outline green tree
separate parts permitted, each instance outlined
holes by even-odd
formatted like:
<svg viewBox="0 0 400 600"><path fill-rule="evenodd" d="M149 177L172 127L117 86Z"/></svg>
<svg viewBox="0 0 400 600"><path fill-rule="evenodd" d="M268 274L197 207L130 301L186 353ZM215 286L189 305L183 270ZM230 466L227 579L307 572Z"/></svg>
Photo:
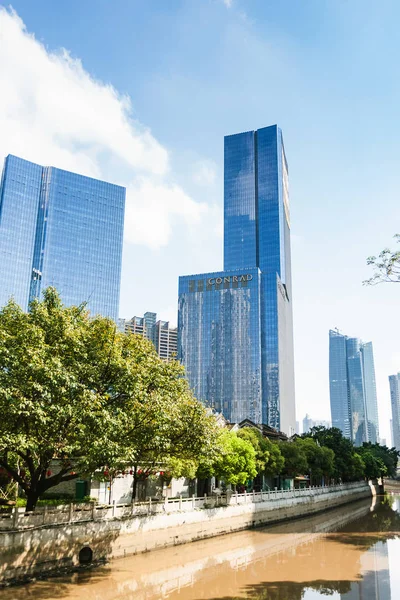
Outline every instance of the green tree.
<svg viewBox="0 0 400 600"><path fill-rule="evenodd" d="M253 479L257 473L256 452L250 442L237 436L236 433L224 429L219 432L216 443L216 457L211 461L206 461L200 466L200 472L201 476L208 475L206 476L214 475L219 478L232 485L245 484L249 479Z"/></svg>
<svg viewBox="0 0 400 600"><path fill-rule="evenodd" d="M400 282L400 251L392 251L388 248L384 248L378 256L371 256L367 258L367 265L372 266L374 270L374 275L369 279L363 282L364 285L373 285L384 282ZM400 241L400 234L396 234L394 237L399 244Z"/></svg>
<svg viewBox="0 0 400 600"><path fill-rule="evenodd" d="M256 453L256 468L258 474L272 475L278 475L282 470L284 463L284 459L277 444L272 443L268 438L264 438L260 430L250 427L244 427L237 432L238 437L251 443Z"/></svg>
<svg viewBox="0 0 400 600"><path fill-rule="evenodd" d="M306 453L301 440L297 440L292 442L279 442L279 447L284 460L284 465L282 471L283 476L294 477L308 473L309 469Z"/></svg>
<svg viewBox="0 0 400 600"><path fill-rule="evenodd" d="M311 431L303 436L305 438L310 437L316 440L320 446L329 448L335 453L333 476L336 479L340 479L344 481L351 481L358 478L355 472L355 468L359 463L353 459L354 449L352 442L348 439L344 437L340 429L334 427L328 428L319 426L311 429Z"/></svg>
<svg viewBox="0 0 400 600"><path fill-rule="evenodd" d="M319 445L314 439L305 437L307 438L300 438L295 442L300 445L304 451L306 456L310 475L310 483L315 485L321 483L323 478L328 478L332 476L334 469L335 454L330 448Z"/></svg>
<svg viewBox="0 0 400 600"><path fill-rule="evenodd" d="M377 443L373 444L370 442L363 444L361 448L356 449L361 455L364 461L370 465L369 469L372 469L372 462L370 456L374 458L376 462L377 474L369 476L371 478L386 477L384 476L392 477L396 477L398 458L400 454L394 447L389 449L387 446L382 446ZM368 458L365 458L366 454Z"/></svg>
<svg viewBox="0 0 400 600"><path fill-rule="evenodd" d="M82 477L99 469L112 470L124 463L147 456L154 460L163 454L189 459L212 448L212 419L201 404L191 396L178 364L160 361L151 343L137 336L119 333L113 321L100 317L90 318L85 306L65 308L54 288L47 288L43 301L34 301L27 314L11 300L0 312L0 464L27 495L27 510L33 510L40 496L59 483ZM55 470L52 466L56 458L58 466Z"/></svg>
<svg viewBox="0 0 400 600"><path fill-rule="evenodd" d="M380 459L375 457L376 456L368 449L360 453L365 466L364 475L367 479L376 479L386 474L386 467Z"/></svg>
<svg viewBox="0 0 400 600"><path fill-rule="evenodd" d="M283 470L285 462L284 456L281 452L280 447L277 443L272 442L268 439L270 446L270 455L269 462L264 472L266 476L272 477L281 474Z"/></svg>
<svg viewBox="0 0 400 600"><path fill-rule="evenodd" d="M354 480L358 480L365 477L366 466L363 459L359 453L354 452L351 459L351 470L352 474L351 478Z"/></svg>
<svg viewBox="0 0 400 600"><path fill-rule="evenodd" d="M133 467L133 500L136 495L138 467L150 469L157 465L169 465L175 476L180 476L181 469L187 469L193 461L198 463L214 456L217 428L214 416L198 401L194 398L189 389L182 366L176 361L166 363L158 358L153 346L149 343L152 352L147 351L140 363L140 368L133 377L128 377L123 386L129 398L129 412L125 415L120 430L112 440L124 446L123 454ZM142 339L131 335L134 344L142 344Z"/></svg>

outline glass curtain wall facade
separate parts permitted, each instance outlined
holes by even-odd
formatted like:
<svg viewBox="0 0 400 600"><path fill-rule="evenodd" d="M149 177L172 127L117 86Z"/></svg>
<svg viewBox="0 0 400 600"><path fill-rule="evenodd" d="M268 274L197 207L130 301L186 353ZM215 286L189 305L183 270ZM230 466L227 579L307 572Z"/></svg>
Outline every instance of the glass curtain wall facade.
<svg viewBox="0 0 400 600"><path fill-rule="evenodd" d="M373 350L371 341L365 344L356 338L350 338L332 329L329 333L329 358L330 398L332 422L332 426L340 429L346 437L354 441L355 445L360 445L368 440L375 444L379 439L379 428Z"/></svg>
<svg viewBox="0 0 400 600"><path fill-rule="evenodd" d="M363 365L365 400L367 417L368 437L370 442L375 443L379 441L379 429L378 410L376 386L374 360L372 343L370 342L362 344L361 349Z"/></svg>
<svg viewBox="0 0 400 600"><path fill-rule="evenodd" d="M363 371L362 358L359 340L354 338L350 338L346 340L347 356L347 362L349 389L349 396L351 420L351 435L352 439L356 445L362 445L363 441L368 441L367 428L367 420Z"/></svg>
<svg viewBox="0 0 400 600"><path fill-rule="evenodd" d="M247 418L260 424L262 416L261 371L260 299L261 290L259 269L255 268L239 271L210 273L199 275L181 277L179 282L178 345L178 354L186 369L186 374L196 397L206 402L232 422L237 423Z"/></svg>
<svg viewBox="0 0 400 600"><path fill-rule="evenodd" d="M66 305L86 303L92 314L100 314L118 320L125 198L125 188L51 167L43 167L11 155L5 160L0 193L0 266L3 284L0 293L0 305L4 305L12 295L23 309L27 310L30 301L38 297L45 288L51 285L57 289Z"/></svg>
<svg viewBox="0 0 400 600"><path fill-rule="evenodd" d="M260 286L258 310L259 333L261 349L261 417L255 422L261 422L290 434L295 432L294 368L291 281L290 230L288 186L288 171L281 130L275 125L254 131L226 136L224 146L224 270L219 277L234 276L250 269L258 269ZM202 317L194 312L188 323L185 336L181 336L180 351L181 360L187 368L189 357L186 347L191 337L196 337L199 329L203 328ZM191 386L195 391L205 374L188 369L188 376ZM245 399L223 397L219 400L222 406L240 405ZM233 335L239 336L240 322L231 326ZM207 280L212 273L188 277ZM232 420L233 416L226 407L223 413L226 418ZM231 378L239 376L232 365ZM184 293L182 288L184 278L180 278L180 295ZM210 321L208 327L214 327L214 323ZM183 305L180 299L180 311ZM204 352L210 351L203 347ZM247 418L252 418L248 412Z"/></svg>
<svg viewBox="0 0 400 600"><path fill-rule="evenodd" d="M351 438L351 416L349 398L349 391L347 367L346 337L338 332L331 330L329 333L329 367L330 389L330 399L332 426L340 429L346 437Z"/></svg>
<svg viewBox="0 0 400 600"><path fill-rule="evenodd" d="M389 376L389 380L391 401L392 414L391 425L392 443L395 448L400 452L400 373L397 374Z"/></svg>

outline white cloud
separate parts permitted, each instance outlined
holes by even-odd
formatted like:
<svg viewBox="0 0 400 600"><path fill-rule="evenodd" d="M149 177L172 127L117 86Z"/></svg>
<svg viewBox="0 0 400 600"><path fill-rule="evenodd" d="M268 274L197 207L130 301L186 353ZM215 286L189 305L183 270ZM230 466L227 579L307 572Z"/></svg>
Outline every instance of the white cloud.
<svg viewBox="0 0 400 600"><path fill-rule="evenodd" d="M194 166L194 170L193 179L196 184L203 186L208 186L214 184L216 180L217 168L214 162L207 160L197 162Z"/></svg>
<svg viewBox="0 0 400 600"><path fill-rule="evenodd" d="M172 185L160 184L148 177L142 177L131 183L127 191L131 200L127 206L125 222L126 239L132 243L145 244L154 249L166 245L172 233L172 227L176 218L183 219L188 227L198 224L207 209L206 205L194 202L178 185Z"/></svg>
<svg viewBox="0 0 400 600"><path fill-rule="evenodd" d="M232 5L232 0L222 0L224 4L227 8L230 8Z"/></svg>
<svg viewBox="0 0 400 600"><path fill-rule="evenodd" d="M112 85L95 80L84 68L80 60L72 58L65 49L51 53L27 31L23 22L15 12L0 8L0 160L9 152L41 164L50 165L109 180L127 187L127 219L125 230L127 239L155 248L167 243L172 231L172 221L178 213L189 224L199 219L206 208L192 200L174 181L169 169L168 152L155 138L149 130L132 118L132 109L129 97L120 95ZM134 211L144 223L152 220L152 227L138 228L133 217Z"/></svg>

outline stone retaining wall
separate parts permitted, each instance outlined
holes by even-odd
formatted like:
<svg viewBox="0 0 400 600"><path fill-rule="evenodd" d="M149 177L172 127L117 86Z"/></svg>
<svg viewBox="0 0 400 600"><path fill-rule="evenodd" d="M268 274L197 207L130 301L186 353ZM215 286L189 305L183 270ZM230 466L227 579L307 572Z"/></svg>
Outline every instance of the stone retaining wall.
<svg viewBox="0 0 400 600"><path fill-rule="evenodd" d="M371 487L365 483L346 489L346 485L330 494L272 499L262 502L224 506L213 508L181 512L115 519L104 521L91 521L38 527L27 530L0 532L0 582L4 583L8 580L19 580L45 572L57 571L63 568L73 568L79 564L79 554L83 547L91 547L94 562L111 559L148 551L158 548L180 544L250 528L313 514L371 496Z"/></svg>

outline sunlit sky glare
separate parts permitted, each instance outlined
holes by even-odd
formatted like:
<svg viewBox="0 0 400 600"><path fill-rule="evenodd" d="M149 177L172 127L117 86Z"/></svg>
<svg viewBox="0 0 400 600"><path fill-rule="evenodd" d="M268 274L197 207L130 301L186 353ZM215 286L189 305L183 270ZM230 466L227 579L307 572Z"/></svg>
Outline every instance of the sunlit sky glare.
<svg viewBox="0 0 400 600"><path fill-rule="evenodd" d="M372 275L364 260L385 246L396 247L392 237L399 230L400 71L398 26L400 5L397 0L237 0L75 0L15 0L11 5L0 0L0 149L0 158L10 153L38 162L109 180L128 187L120 316L129 318L149 310L176 324L178 275L220 270L222 266L223 136L278 123L283 132L290 177L297 419L301 421L307 411L314 419L329 419L328 329L337 327L346 334L374 343L381 435L389 440L390 401L388 375L400 371L400 284L363 287L361 281Z"/></svg>

